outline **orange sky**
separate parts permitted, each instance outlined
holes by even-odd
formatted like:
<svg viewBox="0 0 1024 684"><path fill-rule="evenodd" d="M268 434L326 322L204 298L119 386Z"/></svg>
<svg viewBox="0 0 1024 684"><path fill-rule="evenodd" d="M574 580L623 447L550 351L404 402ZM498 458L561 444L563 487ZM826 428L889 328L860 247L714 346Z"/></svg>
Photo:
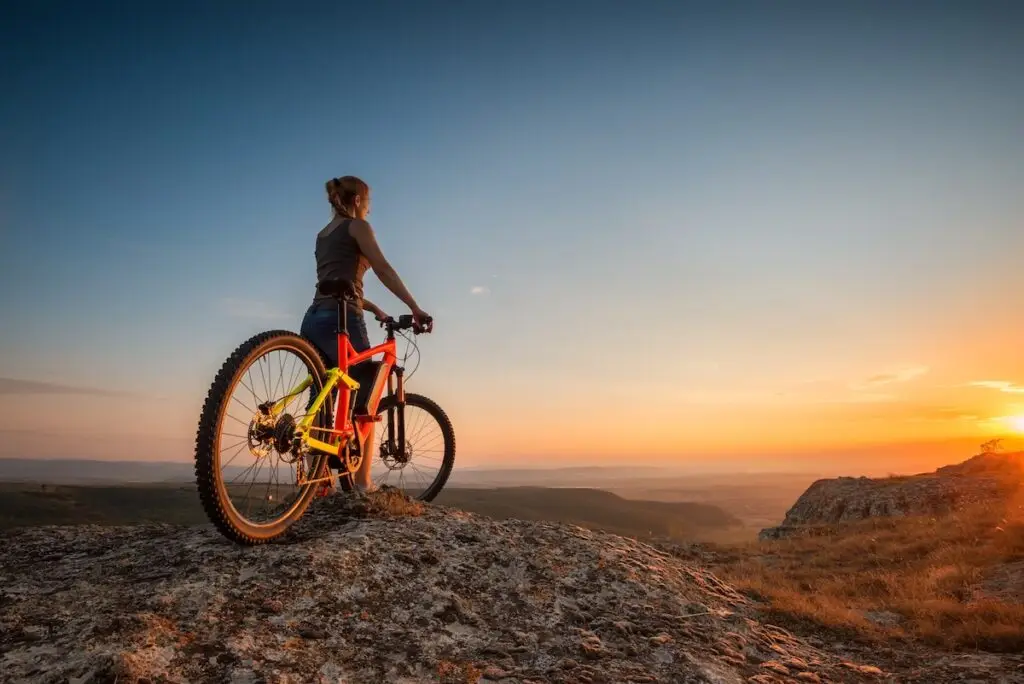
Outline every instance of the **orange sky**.
<svg viewBox="0 0 1024 684"><path fill-rule="evenodd" d="M775 372L741 378L730 377L728 369L711 364L681 370L704 378L688 387L669 375L625 378L614 384L595 374L541 387L533 370L494 376L487 384L462 379L449 386L425 369L415 381L448 409L457 430L461 466L562 465L588 463L698 466L723 462L775 470L788 462L801 469L815 469L816 455L830 455L828 465L855 474L866 468L924 469L970 457L981 442L992 437L1024 438L1024 376L1005 371L1016 370L1009 339L1003 347L983 349L959 361L932 351L925 362L869 366L843 377L793 376L787 383ZM36 455L148 460L155 459L187 460L191 455L191 441L201 397L166 396L114 397L56 393L0 396L0 430L6 435L3 456ZM28 431L39 427L44 440Z"/></svg>

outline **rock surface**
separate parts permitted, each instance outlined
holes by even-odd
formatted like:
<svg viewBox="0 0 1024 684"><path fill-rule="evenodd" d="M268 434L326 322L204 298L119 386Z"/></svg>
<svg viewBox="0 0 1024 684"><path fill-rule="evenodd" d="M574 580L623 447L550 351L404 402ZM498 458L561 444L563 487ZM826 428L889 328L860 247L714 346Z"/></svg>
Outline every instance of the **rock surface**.
<svg viewBox="0 0 1024 684"><path fill-rule="evenodd" d="M0 573L0 681L15 683L267 682L617 682L813 682L872 681L886 676L875 667L851 662L757 620L749 601L706 570L640 542L571 526L537 522L501 521L431 506L407 510L404 517L388 517L388 507L356 509L341 497L318 501L284 541L256 548L235 547L209 528L159 526L34 528L3 533Z"/></svg>
<svg viewBox="0 0 1024 684"><path fill-rule="evenodd" d="M969 505L1001 500L1013 494L1024 480L1024 453L981 454L959 464L939 468L936 472L911 476L880 479L844 477L819 480L813 483L789 510L780 526L763 529L760 534L761 540L781 538L796 533L813 533L816 526L827 526L875 517L921 515L943 515Z"/></svg>

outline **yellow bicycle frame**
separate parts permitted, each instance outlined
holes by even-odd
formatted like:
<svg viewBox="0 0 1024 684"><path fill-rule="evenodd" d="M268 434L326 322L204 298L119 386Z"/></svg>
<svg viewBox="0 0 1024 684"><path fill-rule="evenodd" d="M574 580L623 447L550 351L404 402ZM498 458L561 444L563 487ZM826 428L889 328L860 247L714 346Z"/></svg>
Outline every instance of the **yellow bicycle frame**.
<svg viewBox="0 0 1024 684"><path fill-rule="evenodd" d="M339 383L343 383L349 390L357 390L361 385L350 376L336 368L327 370L327 379L322 389L305 415L296 425L296 434L305 446L333 455L338 455L340 445L333 445L310 436L309 431L313 430L327 432L332 432L346 437L345 431L332 430L312 426L313 421L329 395ZM271 415L277 416L290 402L312 384L312 377L308 374L305 379L273 405L270 410Z"/></svg>

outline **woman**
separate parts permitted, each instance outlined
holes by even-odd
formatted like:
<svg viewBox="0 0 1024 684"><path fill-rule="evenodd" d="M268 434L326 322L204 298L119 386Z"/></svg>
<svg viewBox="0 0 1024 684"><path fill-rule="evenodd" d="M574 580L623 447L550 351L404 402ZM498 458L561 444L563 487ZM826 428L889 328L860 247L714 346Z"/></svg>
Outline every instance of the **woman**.
<svg viewBox="0 0 1024 684"><path fill-rule="evenodd" d="M363 312L368 310L380 321L388 317L379 307L363 297L363 273L371 267L382 283L409 307L418 326L429 321L429 315L420 308L380 249L371 226L366 220L370 210L370 188L365 182L353 175L329 180L326 184L327 196L333 211L333 219L318 233L315 250L317 281L340 278L351 281L355 292L355 303L348 306L347 328L351 343L357 352L367 350L370 345ZM337 336L337 305L334 299L317 292L302 321L300 332L316 346L325 357L329 368L338 366ZM371 361L352 366L348 373L361 384L355 404L357 412L366 410L366 401L373 382L377 364ZM374 431L372 422L365 442L360 449L365 456L353 479L356 489L365 492L373 490L371 471Z"/></svg>

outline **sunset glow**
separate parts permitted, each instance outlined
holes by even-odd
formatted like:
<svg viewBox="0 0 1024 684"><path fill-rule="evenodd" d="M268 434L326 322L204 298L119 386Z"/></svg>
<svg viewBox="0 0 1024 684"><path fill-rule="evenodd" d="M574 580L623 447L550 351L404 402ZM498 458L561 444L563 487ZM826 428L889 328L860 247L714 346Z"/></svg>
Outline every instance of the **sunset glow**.
<svg viewBox="0 0 1024 684"><path fill-rule="evenodd" d="M1024 434L1024 415L1016 415L1008 418L1007 421L1011 428L1016 432L1020 434Z"/></svg>

